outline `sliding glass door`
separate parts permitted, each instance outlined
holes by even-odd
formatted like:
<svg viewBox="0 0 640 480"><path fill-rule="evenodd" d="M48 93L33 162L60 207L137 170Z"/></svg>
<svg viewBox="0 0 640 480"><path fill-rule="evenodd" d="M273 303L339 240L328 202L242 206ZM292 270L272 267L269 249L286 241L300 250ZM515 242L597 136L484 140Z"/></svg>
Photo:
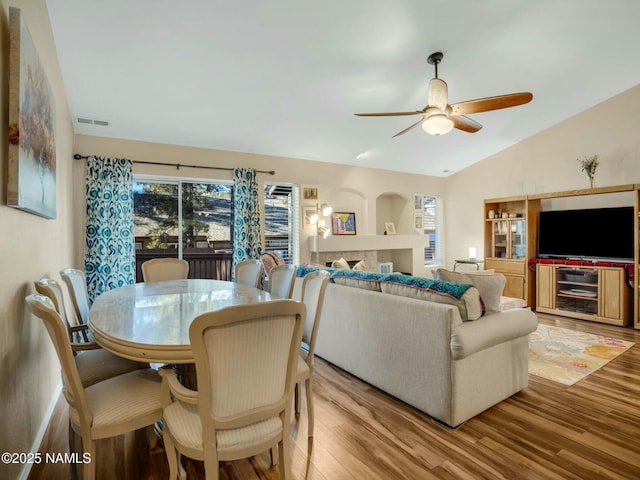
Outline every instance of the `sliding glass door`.
<svg viewBox="0 0 640 480"><path fill-rule="evenodd" d="M152 258L173 257L186 259L190 265L189 278L207 278L231 280L231 244L233 220L231 198L232 184L181 180L170 181L136 180L134 184L134 226L136 247L137 281L142 281L140 267L143 262Z"/></svg>
<svg viewBox="0 0 640 480"><path fill-rule="evenodd" d="M137 281L142 281L140 265L148 259L166 257L183 258L190 263L190 278L210 278L227 280L231 278L231 268L233 228L232 184L219 181L210 182L198 180L166 179L147 179L140 177L134 179L134 226L137 272ZM266 183L264 187L264 239L265 251L277 252L288 263L298 263L298 239L299 231L298 190L295 185L287 184Z"/></svg>

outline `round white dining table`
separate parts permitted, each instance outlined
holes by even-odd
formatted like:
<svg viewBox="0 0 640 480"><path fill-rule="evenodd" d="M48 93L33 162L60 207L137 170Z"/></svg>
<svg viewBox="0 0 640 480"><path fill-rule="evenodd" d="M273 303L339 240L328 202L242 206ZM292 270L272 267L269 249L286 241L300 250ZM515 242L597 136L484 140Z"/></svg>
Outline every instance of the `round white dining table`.
<svg viewBox="0 0 640 480"><path fill-rule="evenodd" d="M250 304L271 301L270 293L255 288L226 281L198 279L188 279L150 283L139 283L121 287L105 292L95 299L89 314L89 328L96 343L115 354L127 358L138 361L177 364L194 362L189 339L189 328L193 319L202 313L214 311L233 305Z"/></svg>

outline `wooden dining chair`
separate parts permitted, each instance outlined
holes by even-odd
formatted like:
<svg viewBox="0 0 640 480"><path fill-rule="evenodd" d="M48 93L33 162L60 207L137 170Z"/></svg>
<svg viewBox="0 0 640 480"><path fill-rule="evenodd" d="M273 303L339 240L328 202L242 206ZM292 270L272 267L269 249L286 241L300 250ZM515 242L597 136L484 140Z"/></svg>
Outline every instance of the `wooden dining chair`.
<svg viewBox="0 0 640 480"><path fill-rule="evenodd" d="M303 280L301 298L306 307L307 311L302 343L299 352L294 399L296 415L299 419L300 407L300 383L305 381L305 387L308 423L308 437L312 437L314 430L314 418L312 384L313 365L315 344L326 290L329 281L330 275L327 271L319 270L306 275Z"/></svg>
<svg viewBox="0 0 640 480"><path fill-rule="evenodd" d="M254 259L250 259L248 260L242 261L236 264L234 272L234 281L239 284L250 286L258 288L260 285L262 279L263 267L261 261Z"/></svg>
<svg viewBox="0 0 640 480"><path fill-rule="evenodd" d="M84 271L78 269L69 268L59 271L60 275L63 281L66 285L70 295L78 323L86 325L88 324L90 304L89 298L87 290L86 277Z"/></svg>
<svg viewBox="0 0 640 480"><path fill-rule="evenodd" d="M183 279L187 279L189 271L189 263L183 259L173 258L155 258L144 262L141 266L144 282L157 282Z"/></svg>
<svg viewBox="0 0 640 480"><path fill-rule="evenodd" d="M66 312L61 285L53 279L41 278L34 282L35 291L49 298L65 326L73 353L75 361L83 387L88 387L96 383L118 375L140 369L149 368L149 364L126 359L113 354L89 339L88 325L79 322L74 319L70 320Z"/></svg>
<svg viewBox="0 0 640 480"><path fill-rule="evenodd" d="M274 298L290 299L292 295L296 271L296 265L284 264L273 267L270 271L268 284L269 292Z"/></svg>
<svg viewBox="0 0 640 480"><path fill-rule="evenodd" d="M175 480L181 467L180 454L204 462L206 479L219 479L219 462L247 458L278 447L280 479L291 479L290 462L291 396L294 388L296 365L305 317L305 304L291 300L278 300L263 303L232 306L196 317L190 326L189 337L195 361L198 386L197 392L187 389L179 383L171 369L162 368L163 439L170 469L169 479Z"/></svg>
<svg viewBox="0 0 640 480"><path fill-rule="evenodd" d="M159 421L162 417L160 376L153 369L140 369L110 378L87 387L83 385L74 357L74 352L68 337L68 331L64 321L56 310L52 301L44 295L35 294L27 296L25 300L31 313L42 320L55 349L62 368L63 382L63 392L69 407L69 418L73 435L70 435L70 451L89 453L91 461L82 464L83 480L91 480L95 479L96 459L96 441L100 439L114 437L152 425Z"/></svg>

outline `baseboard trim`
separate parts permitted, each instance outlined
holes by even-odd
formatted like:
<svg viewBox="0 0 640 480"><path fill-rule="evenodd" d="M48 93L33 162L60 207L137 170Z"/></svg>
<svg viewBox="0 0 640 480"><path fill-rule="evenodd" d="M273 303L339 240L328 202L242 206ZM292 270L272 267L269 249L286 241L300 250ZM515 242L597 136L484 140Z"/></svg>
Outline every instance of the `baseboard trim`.
<svg viewBox="0 0 640 480"><path fill-rule="evenodd" d="M50 422L54 410L62 391L62 381L60 381L54 391L50 403L44 416L31 448L30 452L34 454L38 452L43 439ZM27 480L32 467L32 463L26 463L23 468L18 480Z"/></svg>

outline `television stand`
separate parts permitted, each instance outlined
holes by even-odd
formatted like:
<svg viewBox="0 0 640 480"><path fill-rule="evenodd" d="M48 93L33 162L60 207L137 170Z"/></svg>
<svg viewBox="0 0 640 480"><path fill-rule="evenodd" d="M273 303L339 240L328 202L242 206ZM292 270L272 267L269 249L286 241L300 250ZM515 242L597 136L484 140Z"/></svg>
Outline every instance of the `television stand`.
<svg viewBox="0 0 640 480"><path fill-rule="evenodd" d="M625 326L629 324L633 306L624 268L603 266L578 266L558 263L552 264L539 263L536 267L536 310L540 312L620 326Z"/></svg>

